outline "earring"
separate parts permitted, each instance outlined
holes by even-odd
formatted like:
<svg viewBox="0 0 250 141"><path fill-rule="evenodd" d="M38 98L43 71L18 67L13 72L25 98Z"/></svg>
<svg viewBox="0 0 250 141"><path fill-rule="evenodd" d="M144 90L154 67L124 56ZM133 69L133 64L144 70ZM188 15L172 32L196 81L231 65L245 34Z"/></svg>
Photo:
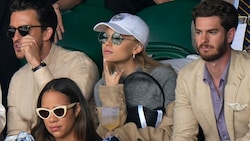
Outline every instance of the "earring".
<svg viewBox="0 0 250 141"><path fill-rule="evenodd" d="M134 55L133 53L132 58L135 59L135 54Z"/></svg>

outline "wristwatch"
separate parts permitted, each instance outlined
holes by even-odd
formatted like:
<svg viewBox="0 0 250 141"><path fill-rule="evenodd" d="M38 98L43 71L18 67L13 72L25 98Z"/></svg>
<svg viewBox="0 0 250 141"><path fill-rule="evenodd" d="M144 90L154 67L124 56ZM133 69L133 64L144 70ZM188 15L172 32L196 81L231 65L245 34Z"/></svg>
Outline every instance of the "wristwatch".
<svg viewBox="0 0 250 141"><path fill-rule="evenodd" d="M40 69L41 68L46 66L47 65L43 62L41 62L40 65L36 66L38 67L32 68L32 71L34 72Z"/></svg>

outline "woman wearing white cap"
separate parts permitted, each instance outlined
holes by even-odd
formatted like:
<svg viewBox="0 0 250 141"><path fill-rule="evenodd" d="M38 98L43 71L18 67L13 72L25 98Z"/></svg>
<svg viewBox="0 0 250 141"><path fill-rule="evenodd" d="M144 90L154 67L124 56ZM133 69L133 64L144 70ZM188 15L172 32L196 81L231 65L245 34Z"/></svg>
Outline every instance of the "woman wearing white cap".
<svg viewBox="0 0 250 141"><path fill-rule="evenodd" d="M147 45L149 36L149 29L145 22L138 16L125 13L121 13L112 17L109 22L101 22L94 26L94 31L100 32L98 39L102 45L103 63L103 77L98 82L95 87L95 100L97 107L98 118L100 123L97 129L98 134L104 139L111 134L121 141L133 141L137 140L148 141L168 141L172 132L172 124L173 102L175 98L176 74L172 67L167 65L163 65L151 59L147 54L145 49ZM115 129L110 132L110 131L104 128L102 118L102 107L118 107L120 116L119 123Z"/></svg>

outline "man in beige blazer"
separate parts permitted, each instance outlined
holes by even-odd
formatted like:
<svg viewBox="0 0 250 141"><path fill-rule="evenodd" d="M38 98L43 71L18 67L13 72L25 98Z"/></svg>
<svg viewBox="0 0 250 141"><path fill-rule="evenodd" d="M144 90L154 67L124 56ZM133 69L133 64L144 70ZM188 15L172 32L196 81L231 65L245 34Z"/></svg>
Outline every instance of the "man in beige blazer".
<svg viewBox="0 0 250 141"><path fill-rule="evenodd" d="M44 86L47 83L52 79L64 77L69 78L76 82L79 86L85 98L90 101L93 96L93 88L99 77L97 66L85 53L77 51L71 51L59 46L54 43L54 35L58 24L56 14L53 7L45 0L13 0L10 6L10 22L7 31L8 35L13 41L13 47L17 58L22 59L26 59L27 63L22 67L12 76L8 92L8 101L7 124L7 134L6 141L15 140L18 134L22 131L30 133L31 129L35 125L37 116L35 112L37 101L40 91Z"/></svg>
<svg viewBox="0 0 250 141"><path fill-rule="evenodd" d="M235 51L231 49L231 44L234 37L238 21L238 16L237 11L234 6L224 1L218 0L206 0L197 5L193 10L193 17L195 28L195 39L198 51L201 57L201 58L189 64L181 70L178 74L176 92L176 98L174 112L174 125L172 139L174 141L188 141L197 140L198 131L200 126L204 132L205 140L210 141L245 141L250 140L250 89L249 85L250 81L250 55L245 52L239 51Z"/></svg>

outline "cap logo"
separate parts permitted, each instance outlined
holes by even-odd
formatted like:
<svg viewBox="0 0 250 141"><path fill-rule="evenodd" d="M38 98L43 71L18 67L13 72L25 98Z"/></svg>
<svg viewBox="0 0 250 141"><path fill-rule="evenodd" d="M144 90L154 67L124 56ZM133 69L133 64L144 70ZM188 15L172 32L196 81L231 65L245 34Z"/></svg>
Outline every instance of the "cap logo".
<svg viewBox="0 0 250 141"><path fill-rule="evenodd" d="M125 15L117 14L119 15L115 15L112 19L112 21L120 21L125 18Z"/></svg>

